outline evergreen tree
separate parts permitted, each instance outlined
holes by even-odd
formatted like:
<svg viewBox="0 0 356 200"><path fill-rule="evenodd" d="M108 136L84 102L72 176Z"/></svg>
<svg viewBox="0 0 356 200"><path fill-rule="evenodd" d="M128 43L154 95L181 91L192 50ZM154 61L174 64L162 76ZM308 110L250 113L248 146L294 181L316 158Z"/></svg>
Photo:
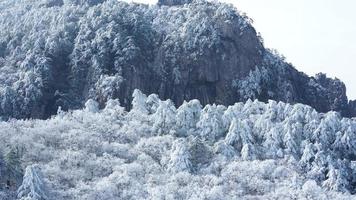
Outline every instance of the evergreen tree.
<svg viewBox="0 0 356 200"><path fill-rule="evenodd" d="M267 158L272 158L283 157L283 152L281 147L282 141L281 135L279 130L278 127L273 127L266 135L266 139L264 140L263 145L265 147L265 151Z"/></svg>
<svg viewBox="0 0 356 200"><path fill-rule="evenodd" d="M11 188L15 188L20 184L22 176L21 157L21 152L19 148L17 147L10 147L10 148L6 154L5 153L4 159L6 168L5 169L6 183L7 187Z"/></svg>
<svg viewBox="0 0 356 200"><path fill-rule="evenodd" d="M346 131L344 133L340 140L341 144L337 145L344 150L342 153L348 155L350 158L355 159L356 157L356 127L353 123L352 126L348 127Z"/></svg>
<svg viewBox="0 0 356 200"><path fill-rule="evenodd" d="M193 132L199 120L202 107L199 101L197 100L192 100L188 102L184 101L182 105L177 109L177 113L176 115L177 121L176 126L177 124L177 132L178 136L188 136L188 132Z"/></svg>
<svg viewBox="0 0 356 200"><path fill-rule="evenodd" d="M337 169L332 166L329 166L328 172L326 177L328 178L323 182L323 187L327 188L331 190L337 191L344 192L348 191L347 187L349 184L349 182L347 180L348 177L346 176L345 171L344 171L341 169Z"/></svg>
<svg viewBox="0 0 356 200"><path fill-rule="evenodd" d="M300 151L301 139L303 128L301 124L301 123L298 122L294 123L288 119L285 124L284 126L285 134L283 140L285 148L285 151L289 154L295 157L299 157L300 155Z"/></svg>
<svg viewBox="0 0 356 200"><path fill-rule="evenodd" d="M241 158L244 160L253 160L257 159L256 152L254 146L251 144L250 144L247 143L243 145L241 152Z"/></svg>
<svg viewBox="0 0 356 200"><path fill-rule="evenodd" d="M188 172L192 172L192 164L190 160L191 156L188 149L188 145L186 140L184 139L178 139L174 141L171 151L170 158L167 170L174 173L186 171Z"/></svg>
<svg viewBox="0 0 356 200"><path fill-rule="evenodd" d="M197 128L199 129L200 136L208 141L213 141L222 137L226 131L225 128L222 118L225 108L221 106L216 106L215 104L213 105L207 105L202 111L201 116L200 114L200 119L197 124Z"/></svg>
<svg viewBox="0 0 356 200"><path fill-rule="evenodd" d="M131 112L137 112L138 114L147 115L149 113L146 104L147 96L140 91L141 90L135 89L132 95L133 98L132 103L132 107Z"/></svg>
<svg viewBox="0 0 356 200"><path fill-rule="evenodd" d="M153 127L154 131L161 135L164 134L168 134L172 131L174 131L174 127L176 122L176 109L172 101L168 100L166 101L162 101L160 102L156 112L151 116L153 123Z"/></svg>
<svg viewBox="0 0 356 200"><path fill-rule="evenodd" d="M301 166L307 170L310 170L312 166L312 163L314 160L315 159L314 154L313 144L309 143L307 145L306 143L303 153L299 162Z"/></svg>
<svg viewBox="0 0 356 200"><path fill-rule="evenodd" d="M24 175L22 184L19 188L17 192L17 198L20 200L44 200L48 199L47 192L44 181L43 180L42 174L38 166L34 165L35 166L28 166L25 171L25 175Z"/></svg>
<svg viewBox="0 0 356 200"><path fill-rule="evenodd" d="M220 155L220 154L224 156L225 158L230 159L237 155L236 151L235 150L232 146L228 144L223 140L220 141L216 143L215 142L214 149L214 153Z"/></svg>
<svg viewBox="0 0 356 200"><path fill-rule="evenodd" d="M95 113L99 112L99 103L94 100L90 99L85 103L85 110L88 112Z"/></svg>
<svg viewBox="0 0 356 200"><path fill-rule="evenodd" d="M148 96L146 100L146 104L148 108L149 114L152 114L156 112L160 104L160 100L157 94L152 94Z"/></svg>
<svg viewBox="0 0 356 200"><path fill-rule="evenodd" d="M190 139L189 144L189 148L190 160L193 167L193 170L194 172L201 168L203 166L204 166L208 165L211 161L212 157L213 157L212 152L209 145L207 145L205 141L200 139L199 137L189 137Z"/></svg>

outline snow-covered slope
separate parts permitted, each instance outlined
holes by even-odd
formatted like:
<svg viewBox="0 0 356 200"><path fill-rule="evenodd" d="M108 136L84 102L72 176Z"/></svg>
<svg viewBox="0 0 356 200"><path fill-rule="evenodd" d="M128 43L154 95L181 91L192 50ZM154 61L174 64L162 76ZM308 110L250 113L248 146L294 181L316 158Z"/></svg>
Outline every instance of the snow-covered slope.
<svg viewBox="0 0 356 200"><path fill-rule="evenodd" d="M17 193L19 197L37 196L41 199L142 199L336 199L356 199L352 194L356 192L356 170L354 161L356 156L356 121L348 118L342 118L336 111L323 114L318 113L311 107L299 104L293 105L272 101L265 103L257 101L248 101L227 107L220 105L208 105L203 108L197 100L185 102L177 109L170 100L162 101L154 94L147 96L136 90L133 94L132 109L128 112L115 100L109 100L104 109L99 109L96 101L88 100L84 109L67 112L59 110L57 115L47 120L14 120L0 123L0 149L3 155L0 164L1 170L0 197L17 189L5 186L7 181L21 186ZM27 167L23 182L12 178L13 169L24 169Z"/></svg>

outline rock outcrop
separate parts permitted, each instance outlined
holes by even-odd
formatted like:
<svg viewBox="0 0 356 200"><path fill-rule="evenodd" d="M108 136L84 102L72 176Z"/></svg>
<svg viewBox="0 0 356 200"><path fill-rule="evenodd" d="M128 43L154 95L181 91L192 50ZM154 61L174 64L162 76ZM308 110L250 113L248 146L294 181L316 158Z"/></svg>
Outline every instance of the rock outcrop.
<svg viewBox="0 0 356 200"><path fill-rule="evenodd" d="M136 87L146 93L157 93L162 98L170 98L177 104L181 104L184 100L199 99L202 104L217 103L227 105L250 98L265 101L272 99L293 103L302 103L310 105L322 112L333 110L339 111L345 116L356 116L354 103L348 104L345 85L338 80L329 79L323 75L310 77L298 71L276 54L264 48L262 40L252 26L249 18L241 14L228 4L200 1L189 1L161 0L158 4L167 6L149 6L106 0L69 0L59 1L47 0L39 2L31 0L19 1L3 1L0 5L0 26L4 31L0 31L0 115L3 119L14 118L46 118L56 113L60 106L63 110L81 108L88 98L96 99L102 107L109 98L118 98L125 107L130 108L131 94Z"/></svg>
<svg viewBox="0 0 356 200"><path fill-rule="evenodd" d="M183 5L189 3L190 3L194 0L158 0L158 5L165 5L170 6Z"/></svg>

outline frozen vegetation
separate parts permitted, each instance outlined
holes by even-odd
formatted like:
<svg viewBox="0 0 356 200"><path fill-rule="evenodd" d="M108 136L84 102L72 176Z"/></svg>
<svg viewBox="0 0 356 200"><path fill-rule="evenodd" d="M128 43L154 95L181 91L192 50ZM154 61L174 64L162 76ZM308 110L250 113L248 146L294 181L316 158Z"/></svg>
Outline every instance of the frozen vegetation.
<svg viewBox="0 0 356 200"><path fill-rule="evenodd" d="M1 156L0 161L0 198L7 199L39 200L46 199L66 200L75 199L213 199L343 199L347 200L356 199L353 195L356 191L356 169L354 160L356 156L356 120L342 117L336 111L323 114L317 112L311 107L299 104L293 105L272 101L265 103L250 100L227 107L220 105L207 105L203 108L198 100L185 102L177 108L170 100L161 100L154 94L147 96L136 89L133 94L132 109L128 112L115 100L109 100L103 109L99 109L97 101L88 100L84 109L65 112L59 109L57 115L45 120L12 120L0 123Z"/></svg>
<svg viewBox="0 0 356 200"><path fill-rule="evenodd" d="M356 199L356 120L345 116L356 116L356 101L348 102L345 85L339 79L331 79L322 74L310 77L298 71L275 51L264 48L262 39L252 26L252 20L230 5L202 0L159 0L158 5L147 5L121 2L116 0L0 0L0 200L102 200L125 199L264 199Z"/></svg>

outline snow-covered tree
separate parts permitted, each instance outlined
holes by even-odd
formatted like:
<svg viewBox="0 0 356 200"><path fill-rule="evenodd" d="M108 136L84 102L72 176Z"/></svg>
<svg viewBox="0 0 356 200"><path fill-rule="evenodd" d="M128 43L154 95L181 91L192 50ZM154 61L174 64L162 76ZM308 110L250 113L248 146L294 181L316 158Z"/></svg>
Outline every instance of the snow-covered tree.
<svg viewBox="0 0 356 200"><path fill-rule="evenodd" d="M22 176L22 171L21 160L22 149L18 147L10 147L7 151L4 157L5 167L5 171L3 175L1 176L5 177L6 182L6 186L9 188L15 188L20 184Z"/></svg>
<svg viewBox="0 0 356 200"><path fill-rule="evenodd" d="M285 134L283 140L286 152L293 156L298 157L300 156L300 152L301 138L302 133L303 129L302 130L302 125L300 122L292 123L291 121L287 120L284 126Z"/></svg>
<svg viewBox="0 0 356 200"><path fill-rule="evenodd" d="M248 144L244 144L241 151L241 158L244 160L255 160L257 158L256 153L255 147L253 145L246 143Z"/></svg>
<svg viewBox="0 0 356 200"><path fill-rule="evenodd" d="M116 74L112 76L105 75L101 75L98 81L96 82L94 91L92 91L96 94L93 94L98 101L102 104L103 104L110 99L114 98L118 92L120 88L120 84L123 82L123 78L119 75Z"/></svg>
<svg viewBox="0 0 356 200"><path fill-rule="evenodd" d="M299 160L300 165L308 170L310 170L310 169L315 158L314 157L314 153L315 155L314 151L313 144L309 143L307 144L306 144L301 157L300 162Z"/></svg>
<svg viewBox="0 0 356 200"><path fill-rule="evenodd" d="M233 105L228 107L224 113L223 117L223 121L224 121L226 127L230 127L232 122L234 118L244 118L245 116L243 112L242 111L244 107L244 104L241 102L237 103L236 103Z"/></svg>
<svg viewBox="0 0 356 200"><path fill-rule="evenodd" d="M347 129L344 133L340 140L341 144L338 146L344 150L343 153L348 152L346 154L352 157L355 157L356 153L356 125L354 124L351 125L351 126L347 128ZM340 146L341 145L343 146Z"/></svg>
<svg viewBox="0 0 356 200"><path fill-rule="evenodd" d="M323 145L323 148L326 148L332 144L335 139L335 135L340 128L341 123L340 122L340 117L338 113L334 112L330 112L325 115L325 116L321 121L318 127L314 132L312 138L316 140L322 145Z"/></svg>
<svg viewBox="0 0 356 200"><path fill-rule="evenodd" d="M266 77L266 71L264 68L261 70L257 67L254 71L250 71L249 75L242 80L235 81L233 85L237 88L242 100L252 99L256 99L261 93L262 91L262 87L261 89L262 82Z"/></svg>
<svg viewBox="0 0 356 200"><path fill-rule="evenodd" d="M237 149L241 149L242 147L242 140L240 135L240 131L243 131L241 127L239 127L239 122L236 118L234 119L233 119L229 128L229 130L225 138L225 142L230 145L232 146L236 146Z"/></svg>
<svg viewBox="0 0 356 200"><path fill-rule="evenodd" d="M146 100L146 104L148 108L149 114L152 114L156 112L160 104L160 100L157 94L152 94L148 96Z"/></svg>
<svg viewBox="0 0 356 200"><path fill-rule="evenodd" d="M198 171L202 166L206 166L211 161L212 157L212 153L211 148L210 146L206 144L206 142L198 137L190 137L189 148L190 160L192 164L193 168L194 171Z"/></svg>
<svg viewBox="0 0 356 200"><path fill-rule="evenodd" d="M235 150L232 146L228 144L223 140L220 141L216 143L215 142L214 149L214 153L216 154L220 154L224 156L225 158L230 159L237 155L236 151Z"/></svg>
<svg viewBox="0 0 356 200"><path fill-rule="evenodd" d="M152 114L151 118L153 122L153 127L154 131L161 135L164 134L168 134L172 131L174 131L174 127L176 122L176 109L172 101L168 100L166 101L160 101L157 109L155 113L153 114Z"/></svg>
<svg viewBox="0 0 356 200"><path fill-rule="evenodd" d="M35 165L31 166L28 166L25 171L25 175L24 175L22 184L19 188L17 192L17 198L21 200L44 200L48 199L48 192L44 182L42 173L41 172L39 167Z"/></svg>
<svg viewBox="0 0 356 200"><path fill-rule="evenodd" d="M137 112L139 114L141 113L143 115L148 114L148 110L146 104L147 96L140 91L141 90L135 89L132 95L133 98L132 103L132 107L131 112Z"/></svg>
<svg viewBox="0 0 356 200"><path fill-rule="evenodd" d="M339 191L344 192L348 191L347 188L349 186L349 182L347 180L348 177L345 176L345 171L340 170L342 169L337 169L332 166L329 166L328 169L327 178L323 183L323 187L327 188L331 190Z"/></svg>
<svg viewBox="0 0 356 200"><path fill-rule="evenodd" d="M86 199L131 199L135 198L150 199L178 198L187 199L232 199L250 197L273 199L280 198L349 199L353 198L355 178L354 147L353 143L355 123L353 119L342 118L338 116L329 118L334 114L315 113L307 106L278 103L267 104L257 101L236 104L227 109L221 106L207 106L203 111L197 101L187 102L176 111L171 101L162 101L155 95L151 95L152 102L141 93L142 100L138 107L148 112L134 111L127 112L120 104L118 100L109 100L103 110L95 105L94 113L87 109L67 111L61 110L60 114L47 120L14 120L0 122L0 152L4 152L4 165L0 164L0 198L9 199L25 179L19 191L23 198L38 196L61 200L82 197ZM188 134L165 134L173 130L186 129ZM321 139L324 130L330 134L327 140ZM29 166L24 177L21 169L25 165ZM321 143L330 139L331 146L326 146ZM45 186L43 182L51 186L51 193ZM46 176L41 176L36 164ZM157 135L158 130L162 130L163 135ZM318 133L312 134L319 128Z"/></svg>
<svg viewBox="0 0 356 200"><path fill-rule="evenodd" d="M223 136L226 130L225 131L226 128L223 123L222 118L225 108L221 106L212 105L209 105L205 106L201 113L200 118L197 124L197 128L199 129L199 135L203 138L209 141L213 141Z"/></svg>
<svg viewBox="0 0 356 200"><path fill-rule="evenodd" d="M188 133L193 131L196 127L196 125L199 120L202 108L201 103L197 100L192 100L188 102L184 101L182 105L177 109L176 119L177 133L180 136L188 136Z"/></svg>
<svg viewBox="0 0 356 200"><path fill-rule="evenodd" d="M99 103L94 100L90 99L85 103L85 110L88 112L95 113L99 111Z"/></svg>
<svg viewBox="0 0 356 200"><path fill-rule="evenodd" d="M170 159L167 168L167 170L174 173L181 172L185 171L190 172L192 171L192 165L190 160L191 158L188 147L187 141L184 139L177 139L173 144L170 155Z"/></svg>
<svg viewBox="0 0 356 200"><path fill-rule="evenodd" d="M263 145L265 148L265 153L268 158L272 158L283 157L283 151L281 147L283 143L282 140L281 134L278 126L273 128L268 132L267 131L265 142L264 140Z"/></svg>

